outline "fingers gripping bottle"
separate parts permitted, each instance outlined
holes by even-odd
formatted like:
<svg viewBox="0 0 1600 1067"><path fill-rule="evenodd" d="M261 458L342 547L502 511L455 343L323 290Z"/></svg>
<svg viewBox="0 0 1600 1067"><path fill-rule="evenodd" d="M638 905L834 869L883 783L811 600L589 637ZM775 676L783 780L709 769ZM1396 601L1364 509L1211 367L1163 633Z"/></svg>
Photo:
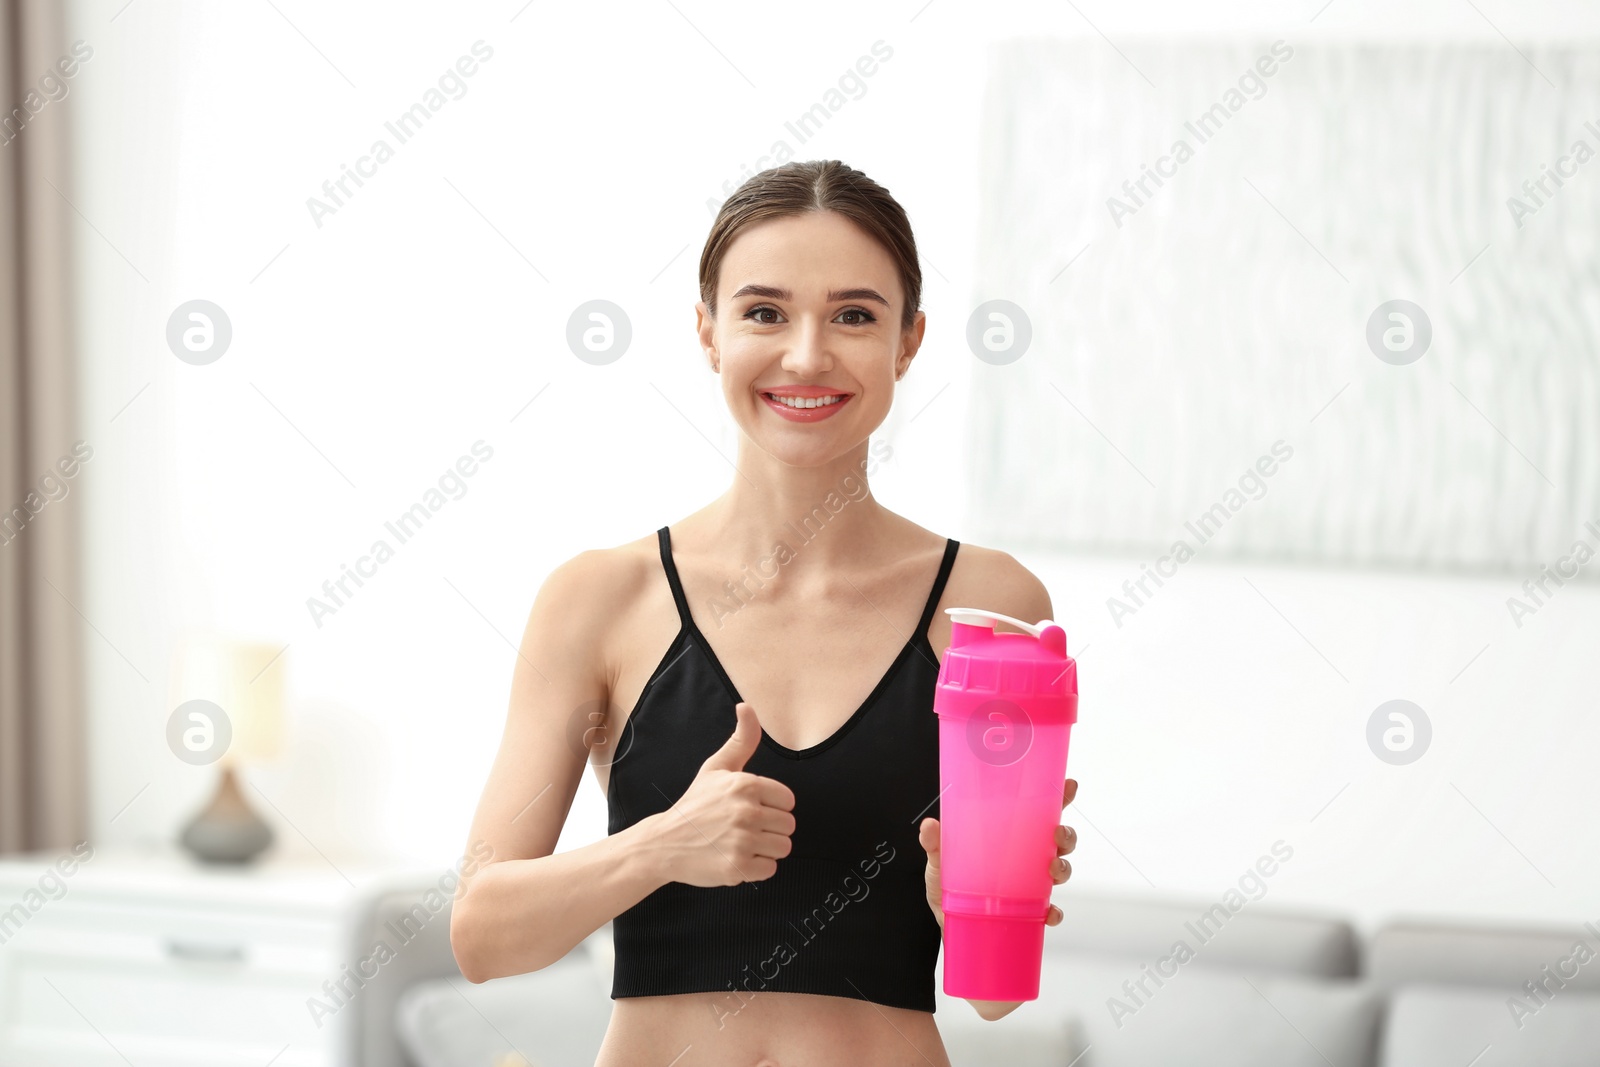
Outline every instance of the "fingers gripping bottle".
<svg viewBox="0 0 1600 1067"><path fill-rule="evenodd" d="M1070 728L1077 718L1077 664L1067 655L1065 630L1048 620L1033 624L979 609L949 608L953 632L939 672L933 708L939 719L942 908L944 952L943 989L947 995L972 999L1024 1001L1038 998L1045 921L1053 885L1049 867L1056 857L1055 828L1060 824ZM1008 623L1024 633L994 632L995 621Z"/></svg>

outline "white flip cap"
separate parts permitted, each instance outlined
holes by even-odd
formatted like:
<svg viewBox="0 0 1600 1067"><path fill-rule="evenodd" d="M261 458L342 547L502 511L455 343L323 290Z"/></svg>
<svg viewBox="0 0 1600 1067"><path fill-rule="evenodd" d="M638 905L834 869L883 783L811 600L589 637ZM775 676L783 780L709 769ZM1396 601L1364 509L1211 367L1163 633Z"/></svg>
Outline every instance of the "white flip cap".
<svg viewBox="0 0 1600 1067"><path fill-rule="evenodd" d="M1028 633L1035 638L1040 637L1045 627L1055 624L1050 619L1042 620L1036 624L1027 622L1005 615L980 609L956 608L946 608L945 613L951 616L952 622L975 626L986 626L992 629L995 622L1004 622Z"/></svg>

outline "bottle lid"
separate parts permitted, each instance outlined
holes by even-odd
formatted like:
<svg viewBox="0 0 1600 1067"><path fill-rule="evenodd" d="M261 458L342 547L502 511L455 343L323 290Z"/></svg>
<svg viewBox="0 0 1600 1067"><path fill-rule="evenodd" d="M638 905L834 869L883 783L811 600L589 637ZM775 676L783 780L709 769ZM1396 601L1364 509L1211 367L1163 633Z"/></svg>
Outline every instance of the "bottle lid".
<svg viewBox="0 0 1600 1067"><path fill-rule="evenodd" d="M1004 622L1025 631L1035 638L1040 637L1046 627L1055 624L1050 620L1042 620L1036 624L1030 623L1002 614L980 609L958 608L948 608L945 613L950 615L953 623L993 628L995 622Z"/></svg>

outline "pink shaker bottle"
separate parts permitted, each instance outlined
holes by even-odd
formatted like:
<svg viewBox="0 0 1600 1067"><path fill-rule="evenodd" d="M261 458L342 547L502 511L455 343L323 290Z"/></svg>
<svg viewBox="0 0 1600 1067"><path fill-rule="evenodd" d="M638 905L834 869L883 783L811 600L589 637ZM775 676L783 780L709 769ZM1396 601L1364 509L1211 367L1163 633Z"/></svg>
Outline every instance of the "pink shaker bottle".
<svg viewBox="0 0 1600 1067"><path fill-rule="evenodd" d="M933 710L939 716L941 857L945 994L961 998L1024 1002L1038 997L1046 916L1053 886L1048 868L1055 857L1055 827L1060 823L1070 727L1077 720L1077 663L1066 654L1065 630L1047 619L1035 625L979 609L950 608L953 633L939 672ZM994 632L995 621L1009 623L1025 633Z"/></svg>

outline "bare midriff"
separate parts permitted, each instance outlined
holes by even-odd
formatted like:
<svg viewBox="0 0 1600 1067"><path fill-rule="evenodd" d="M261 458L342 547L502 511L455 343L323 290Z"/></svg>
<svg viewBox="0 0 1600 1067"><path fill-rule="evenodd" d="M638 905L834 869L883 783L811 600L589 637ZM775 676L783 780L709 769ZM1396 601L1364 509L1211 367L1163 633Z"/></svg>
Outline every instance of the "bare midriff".
<svg viewBox="0 0 1600 1067"><path fill-rule="evenodd" d="M854 1067L868 1063L877 1067L949 1067L949 1061L931 1013L832 996L767 991L741 994L699 993L613 999L613 1011L596 1067Z"/></svg>

